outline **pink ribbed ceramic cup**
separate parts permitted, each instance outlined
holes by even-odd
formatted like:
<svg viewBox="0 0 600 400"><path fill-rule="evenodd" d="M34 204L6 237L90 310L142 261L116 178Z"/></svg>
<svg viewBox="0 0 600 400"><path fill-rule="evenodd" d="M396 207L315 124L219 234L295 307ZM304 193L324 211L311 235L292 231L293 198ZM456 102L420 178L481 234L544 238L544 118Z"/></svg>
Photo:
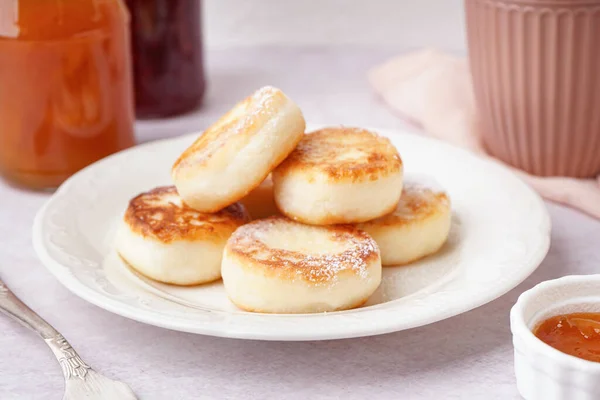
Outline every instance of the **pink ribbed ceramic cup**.
<svg viewBox="0 0 600 400"><path fill-rule="evenodd" d="M600 0L465 0L470 63L484 142L491 154L508 163L536 175L590 177L600 173Z"/></svg>

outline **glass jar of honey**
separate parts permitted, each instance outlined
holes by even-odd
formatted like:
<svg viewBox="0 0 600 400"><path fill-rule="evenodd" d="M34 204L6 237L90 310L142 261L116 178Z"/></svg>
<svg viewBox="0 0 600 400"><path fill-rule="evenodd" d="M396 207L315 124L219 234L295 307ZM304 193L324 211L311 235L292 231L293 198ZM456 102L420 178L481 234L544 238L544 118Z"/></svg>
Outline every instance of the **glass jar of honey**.
<svg viewBox="0 0 600 400"><path fill-rule="evenodd" d="M203 98L205 86L202 46L201 17L201 0L126 0L132 19L131 32L135 90L136 114L137 118L158 118L174 116L194 110L199 106Z"/></svg>
<svg viewBox="0 0 600 400"><path fill-rule="evenodd" d="M97 160L134 144L134 110L127 9L119 0L0 0L0 173L10 181L18 185L36 189L54 188L75 172Z"/></svg>

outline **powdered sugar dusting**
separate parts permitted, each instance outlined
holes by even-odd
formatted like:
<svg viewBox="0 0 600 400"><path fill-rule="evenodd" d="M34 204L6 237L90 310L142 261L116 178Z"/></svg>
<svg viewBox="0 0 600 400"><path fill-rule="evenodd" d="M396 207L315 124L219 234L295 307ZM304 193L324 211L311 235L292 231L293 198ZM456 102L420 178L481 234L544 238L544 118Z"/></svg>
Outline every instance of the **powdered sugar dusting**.
<svg viewBox="0 0 600 400"><path fill-rule="evenodd" d="M247 113L244 119L244 124L251 124L255 121L261 120L265 117L275 115L279 110L281 102L279 99L285 98L283 92L271 86L265 86L255 92L247 103Z"/></svg>
<svg viewBox="0 0 600 400"><path fill-rule="evenodd" d="M370 278L369 266L371 262L379 257L379 250L374 240L366 233L350 226L332 226L324 227L306 226L283 217L273 217L264 220L260 220L243 226L237 230L230 239L227 246L230 251L249 257L256 263L266 268L269 272L287 276L291 279L302 279L316 285L334 285L342 273L351 272L363 279ZM295 231L304 229L315 230L327 236L327 244L321 244L325 248L330 245L332 249L340 249L339 243L343 244L341 250L328 252L320 251L312 254L305 251L296 251L278 247L269 247L269 236L291 234Z"/></svg>
<svg viewBox="0 0 600 400"><path fill-rule="evenodd" d="M422 190L428 190L435 193L445 193L445 190L441 184L433 177L429 175L419 174L406 174L404 177L404 188L412 188L416 189L419 188Z"/></svg>
<svg viewBox="0 0 600 400"><path fill-rule="evenodd" d="M257 133L263 125L267 123L272 117L278 114L287 99L281 90L270 86L265 86L257 91L235 106L215 123L207 129L203 133L179 158L172 167L175 172L181 166L198 165L203 163L212 157L238 136L250 137Z"/></svg>
<svg viewBox="0 0 600 400"><path fill-rule="evenodd" d="M338 254L319 256L306 256L302 262L302 267L309 269L308 279L310 282L317 283L327 282L334 283L337 281L339 273L343 271L350 270L362 278L366 279L369 275L366 260L369 256L378 252L375 242L368 237L365 241L354 240L350 249Z"/></svg>

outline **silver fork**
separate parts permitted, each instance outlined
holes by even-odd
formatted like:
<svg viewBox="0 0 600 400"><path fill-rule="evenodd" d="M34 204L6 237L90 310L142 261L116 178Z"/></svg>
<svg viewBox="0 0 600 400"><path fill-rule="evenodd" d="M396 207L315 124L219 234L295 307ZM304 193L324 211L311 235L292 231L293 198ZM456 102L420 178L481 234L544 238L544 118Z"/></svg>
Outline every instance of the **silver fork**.
<svg viewBox="0 0 600 400"><path fill-rule="evenodd" d="M38 334L50 348L61 365L65 381L65 393L62 400L136 400L134 393L126 384L108 379L96 372L84 362L62 335L14 295L0 279L0 311Z"/></svg>

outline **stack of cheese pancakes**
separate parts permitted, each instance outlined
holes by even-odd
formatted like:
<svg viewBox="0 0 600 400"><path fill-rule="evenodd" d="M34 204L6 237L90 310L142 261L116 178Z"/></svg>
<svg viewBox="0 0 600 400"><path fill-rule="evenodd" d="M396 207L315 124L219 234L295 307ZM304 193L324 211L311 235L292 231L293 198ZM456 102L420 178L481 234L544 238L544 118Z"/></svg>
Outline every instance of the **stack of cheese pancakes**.
<svg viewBox="0 0 600 400"><path fill-rule="evenodd" d="M299 107L278 89L266 86L238 104L206 131L177 159L172 168L174 186L154 188L132 199L125 213L117 239L117 249L122 258L138 272L154 280L175 285L198 285L222 278L229 299L242 310L270 313L305 313L341 310L357 307L366 302L381 283L382 266L403 265L435 252L444 244L450 228L450 203L447 194L421 182L403 182L403 164L397 150L388 139L361 128L332 127L305 134L305 121Z"/></svg>

